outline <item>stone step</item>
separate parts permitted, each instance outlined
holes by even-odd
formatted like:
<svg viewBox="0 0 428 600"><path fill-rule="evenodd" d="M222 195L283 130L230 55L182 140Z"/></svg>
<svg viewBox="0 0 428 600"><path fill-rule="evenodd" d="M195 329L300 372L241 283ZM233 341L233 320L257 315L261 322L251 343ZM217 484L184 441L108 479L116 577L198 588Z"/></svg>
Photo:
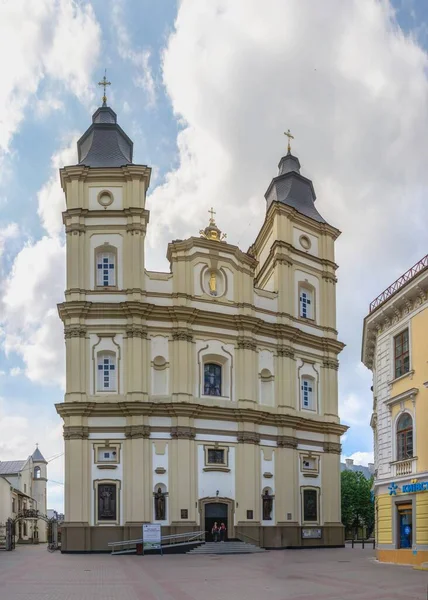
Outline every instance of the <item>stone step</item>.
<svg viewBox="0 0 428 600"><path fill-rule="evenodd" d="M243 542L231 542L208 542L189 551L188 554L247 554L264 552L265 550L254 545Z"/></svg>

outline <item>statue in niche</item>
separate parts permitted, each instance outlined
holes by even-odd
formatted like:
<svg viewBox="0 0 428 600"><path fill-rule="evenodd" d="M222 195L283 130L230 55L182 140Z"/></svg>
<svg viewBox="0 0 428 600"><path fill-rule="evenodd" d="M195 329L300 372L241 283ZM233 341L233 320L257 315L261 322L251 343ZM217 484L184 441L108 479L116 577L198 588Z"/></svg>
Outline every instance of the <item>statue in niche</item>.
<svg viewBox="0 0 428 600"><path fill-rule="evenodd" d="M270 495L268 490L266 489L263 496L262 495L263 509L263 520L272 520L273 500L273 496Z"/></svg>
<svg viewBox="0 0 428 600"><path fill-rule="evenodd" d="M155 520L166 520L166 502L165 495L162 491L160 486L157 491L154 495L155 513Z"/></svg>
<svg viewBox="0 0 428 600"><path fill-rule="evenodd" d="M211 271L210 275L209 284L210 294L215 296L216 294L217 296L217 282L216 273L215 271Z"/></svg>

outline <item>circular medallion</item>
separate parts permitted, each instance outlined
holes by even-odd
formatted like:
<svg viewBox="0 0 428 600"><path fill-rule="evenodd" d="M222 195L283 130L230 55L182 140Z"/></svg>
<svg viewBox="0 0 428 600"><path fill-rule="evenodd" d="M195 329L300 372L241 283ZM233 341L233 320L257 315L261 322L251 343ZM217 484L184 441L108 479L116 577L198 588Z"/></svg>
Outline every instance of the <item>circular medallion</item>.
<svg viewBox="0 0 428 600"><path fill-rule="evenodd" d="M113 196L110 191L105 190L101 192L100 192L97 199L99 204L105 208L113 203Z"/></svg>
<svg viewBox="0 0 428 600"><path fill-rule="evenodd" d="M308 236L304 235L301 235L299 239L300 244L305 250L309 250L311 247L311 242Z"/></svg>

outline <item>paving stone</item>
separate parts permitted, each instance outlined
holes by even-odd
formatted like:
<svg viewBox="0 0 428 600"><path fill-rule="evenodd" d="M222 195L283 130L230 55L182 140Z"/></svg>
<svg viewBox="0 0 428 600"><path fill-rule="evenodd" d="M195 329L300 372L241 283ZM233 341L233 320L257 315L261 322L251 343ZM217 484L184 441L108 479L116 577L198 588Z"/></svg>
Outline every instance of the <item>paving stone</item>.
<svg viewBox="0 0 428 600"><path fill-rule="evenodd" d="M0 600L262 600L422 600L426 600L428 579L426 573L411 568L379 564L374 559L372 549L352 548L316 550L291 550L221 556L183 554L179 555L156 555L146 556L124 555L115 557L108 554L68 555L48 553L44 545L19 547L13 552L0 551Z"/></svg>

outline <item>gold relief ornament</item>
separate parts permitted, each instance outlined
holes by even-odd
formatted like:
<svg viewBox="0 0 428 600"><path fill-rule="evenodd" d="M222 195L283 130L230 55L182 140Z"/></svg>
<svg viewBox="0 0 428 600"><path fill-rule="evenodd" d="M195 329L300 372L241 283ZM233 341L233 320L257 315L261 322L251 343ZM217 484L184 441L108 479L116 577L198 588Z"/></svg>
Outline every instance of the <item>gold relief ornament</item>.
<svg viewBox="0 0 428 600"><path fill-rule="evenodd" d="M209 287L211 295L217 295L217 283L216 272L214 271L210 272Z"/></svg>
<svg viewBox="0 0 428 600"><path fill-rule="evenodd" d="M214 219L215 212L212 207L208 212L210 213L210 217L209 224L204 230L200 230L200 235L204 238L209 240L218 241L223 241L226 239L227 235L221 232L217 226Z"/></svg>

